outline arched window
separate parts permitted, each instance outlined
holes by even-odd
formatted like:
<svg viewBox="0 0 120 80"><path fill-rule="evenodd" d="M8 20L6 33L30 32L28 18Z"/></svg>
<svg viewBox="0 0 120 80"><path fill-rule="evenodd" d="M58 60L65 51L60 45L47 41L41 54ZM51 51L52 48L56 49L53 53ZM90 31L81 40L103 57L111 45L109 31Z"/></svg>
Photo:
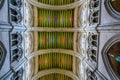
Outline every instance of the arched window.
<svg viewBox="0 0 120 80"><path fill-rule="evenodd" d="M120 12L120 0L110 0L111 6L118 12Z"/></svg>
<svg viewBox="0 0 120 80"><path fill-rule="evenodd" d="M5 48L2 42L0 40L0 70L4 62L6 54L7 53Z"/></svg>
<svg viewBox="0 0 120 80"><path fill-rule="evenodd" d="M102 53L103 62L104 62L106 69L108 72L108 73L110 76L112 80L119 80L120 78L120 38L119 34L113 37L109 40L107 42L103 48Z"/></svg>
<svg viewBox="0 0 120 80"><path fill-rule="evenodd" d="M116 18L116 19L120 19L120 1L118 0L105 0L105 4L109 14Z"/></svg>
<svg viewBox="0 0 120 80"><path fill-rule="evenodd" d="M108 59L111 66L114 72L117 76L120 76L120 42L118 42L116 43L110 47L110 48L107 53Z"/></svg>
<svg viewBox="0 0 120 80"><path fill-rule="evenodd" d="M1 9L3 5L5 0L0 0L0 9Z"/></svg>
<svg viewBox="0 0 120 80"><path fill-rule="evenodd" d="M12 22L19 23L22 21L22 16L21 11L22 1L20 0L10 0L10 19Z"/></svg>
<svg viewBox="0 0 120 80"><path fill-rule="evenodd" d="M22 58L23 52L21 48L16 48L18 49L14 49L12 52L13 56L12 54L12 62L16 60L20 60L18 59Z"/></svg>
<svg viewBox="0 0 120 80"><path fill-rule="evenodd" d="M22 42L22 35L19 33L14 33L16 34L12 34L12 46L16 46L21 44Z"/></svg>
<svg viewBox="0 0 120 80"><path fill-rule="evenodd" d="M100 8L99 10L100 6L100 1L98 0L90 0L90 12L91 12L90 16L89 20L90 18L90 25L98 24L99 22L99 12Z"/></svg>
<svg viewBox="0 0 120 80"><path fill-rule="evenodd" d="M11 56L12 54L11 58L12 62L17 61L15 60L19 61L20 59L21 57L22 59L23 53L23 49L21 47L22 41L22 37L21 33L17 32L16 33L12 33L11 35L11 39L12 51L10 52L12 52Z"/></svg>

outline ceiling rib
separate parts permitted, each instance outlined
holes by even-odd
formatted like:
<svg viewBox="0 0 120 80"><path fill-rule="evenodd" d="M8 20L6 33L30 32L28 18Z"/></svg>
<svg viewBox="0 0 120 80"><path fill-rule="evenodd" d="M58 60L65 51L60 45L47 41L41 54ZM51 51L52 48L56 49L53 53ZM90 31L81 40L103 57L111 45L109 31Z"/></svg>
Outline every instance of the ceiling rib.
<svg viewBox="0 0 120 80"><path fill-rule="evenodd" d="M30 59L39 55L46 54L54 52L58 53L67 54L77 57L80 59L84 59L83 58L78 52L72 50L60 49L47 49L43 50L40 50L32 53L26 56L29 61Z"/></svg>
<svg viewBox="0 0 120 80"><path fill-rule="evenodd" d="M72 72L67 70L59 69L49 69L47 70L39 71L38 74L34 75L32 79L32 80L36 80L43 76L54 73L62 74L72 78L74 80L79 80L79 78Z"/></svg>
<svg viewBox="0 0 120 80"><path fill-rule="evenodd" d="M77 6L74 10L74 28L76 29L78 26L78 20L77 22L78 18L77 20L78 16L78 8ZM77 51L76 48L77 50L77 45L76 47L77 41L76 43L77 37L77 32L81 31L83 30L78 29L74 32L73 39L74 39L73 42L73 50L76 51ZM77 57L73 56L73 73L76 74L76 58ZM73 0L76 1L78 0ZM77 31L78 30L80 31Z"/></svg>
<svg viewBox="0 0 120 80"><path fill-rule="evenodd" d="M34 12L34 25L35 27L38 26L38 11L36 6L33 7L34 9L33 8ZM37 39L38 41L38 36L37 32L34 32L34 42L35 40L34 47L35 45L34 51L37 51L38 47L37 46L38 42ZM38 60L38 56L36 56L35 61L35 67L34 74L37 74L38 70L38 62L37 64Z"/></svg>
<svg viewBox="0 0 120 80"><path fill-rule="evenodd" d="M75 9L86 1L88 0L82 0L69 4L61 6L57 6L49 5L38 2L34 0L27 0L28 2L34 6L34 20L35 18L34 23L34 27L30 27L29 26L28 31L34 31L36 33L38 32L36 31L41 32L74 32L74 34L73 38L77 38L77 32L81 32L84 30L76 27L78 27L77 24L77 16L76 19L74 22L74 28L49 28L37 27L38 25L38 16L37 18L38 14L37 9L38 7L43 9L56 10L63 10L68 9L72 9L76 8ZM72 80L79 80L77 76L75 75L75 71L71 72L66 70L58 69L51 69L38 72L38 56L42 54L47 54L53 52L61 53L66 54L68 54L74 56L74 58L83 59L83 58L76 50L76 39L74 39L74 51L70 50L62 49L49 49L41 50L37 51L37 46L34 50L34 52L28 55L27 54L27 59L29 60L34 57L35 57L36 62L35 65L35 74L32 79L33 80L39 79L41 77L48 74L57 73L63 74L68 76L72 78L74 79ZM34 42L36 42L35 45L36 47L37 45L37 41ZM73 15L76 15L77 11L76 13ZM75 62L76 61L72 62L75 63Z"/></svg>
<svg viewBox="0 0 120 80"><path fill-rule="evenodd" d="M80 0L70 4L59 6L55 6L41 3L37 1L33 0L27 0L28 2L34 6L44 9L55 10L60 10L73 9L76 7L80 6L81 5L88 0Z"/></svg>
<svg viewBox="0 0 120 80"><path fill-rule="evenodd" d="M33 31L46 32L80 32L84 29L76 28L48 28L36 27L30 27L29 26L28 31Z"/></svg>

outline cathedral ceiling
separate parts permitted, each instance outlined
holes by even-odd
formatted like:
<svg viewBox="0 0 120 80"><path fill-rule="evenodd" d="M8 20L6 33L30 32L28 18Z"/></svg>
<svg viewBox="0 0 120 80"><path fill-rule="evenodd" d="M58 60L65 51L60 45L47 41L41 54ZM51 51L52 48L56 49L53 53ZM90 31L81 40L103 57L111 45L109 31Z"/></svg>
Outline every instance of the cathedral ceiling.
<svg viewBox="0 0 120 80"><path fill-rule="evenodd" d="M78 80L80 76L77 75L81 74L77 71L78 67L77 65L81 63L81 60L80 60L82 51L81 43L85 41L81 40L83 34L82 33L83 28L86 27L87 23L88 23L87 19L88 17L87 16L89 12L87 12L88 7L86 5L89 3L82 0L40 0L36 1L32 0L29 0L25 2L25 10L26 10L24 14L26 15L24 21L28 29L25 36L26 44L26 56L29 60L28 64L27 62L27 68L31 71L26 71L29 76L28 80L31 76L32 79L37 80L35 79L42 80L46 79L53 80L72 80L76 79ZM84 8L85 10L82 9Z"/></svg>

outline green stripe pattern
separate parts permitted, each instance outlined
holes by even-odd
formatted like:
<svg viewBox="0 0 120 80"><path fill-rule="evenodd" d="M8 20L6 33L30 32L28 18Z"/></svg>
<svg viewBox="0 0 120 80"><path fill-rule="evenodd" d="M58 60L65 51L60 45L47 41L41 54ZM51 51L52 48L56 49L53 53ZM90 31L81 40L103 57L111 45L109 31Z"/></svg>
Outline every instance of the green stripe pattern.
<svg viewBox="0 0 120 80"><path fill-rule="evenodd" d="M38 8L38 27L51 28L73 28L74 16L74 9L68 10L49 10ZM47 49L62 49L73 50L73 32L38 32L38 50ZM62 53L58 53L52 52L54 53L50 53L39 55L38 60L38 71L46 70L47 69L51 69L55 68L68 70L71 71L73 70L73 56L66 54ZM39 80L72 80L72 79L64 75L60 74L51 74L40 78ZM37 0L40 2L45 4L56 5L62 5L69 4L74 2L74 0Z"/></svg>
<svg viewBox="0 0 120 80"><path fill-rule="evenodd" d="M38 45L38 49L42 49L57 48L68 49L73 50L73 33L69 32L38 32L38 42L39 40Z"/></svg>
<svg viewBox="0 0 120 80"><path fill-rule="evenodd" d="M73 57L71 55L59 53L47 53L49 54L44 54L39 56L39 63L38 61L39 67L39 71L47 69L56 68L58 68L72 71L72 63Z"/></svg>
<svg viewBox="0 0 120 80"><path fill-rule="evenodd" d="M74 15L74 10L67 10L55 11L40 9L38 7L38 26L41 27L47 27L51 28L49 27L59 28L57 27L62 28L72 28L73 27Z"/></svg>

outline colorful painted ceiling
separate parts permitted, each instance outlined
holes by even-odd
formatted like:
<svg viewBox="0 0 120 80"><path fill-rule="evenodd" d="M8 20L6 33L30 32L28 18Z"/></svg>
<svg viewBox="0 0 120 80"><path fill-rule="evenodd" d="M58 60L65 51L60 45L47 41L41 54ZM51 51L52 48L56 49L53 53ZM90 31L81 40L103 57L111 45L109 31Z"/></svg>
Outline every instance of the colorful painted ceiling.
<svg viewBox="0 0 120 80"><path fill-rule="evenodd" d="M39 67L39 71L42 70L53 68L58 68L72 71L72 67L73 57L71 55L59 53L47 53L49 54L40 55L39 57L39 61L38 59L39 63L38 61Z"/></svg>
<svg viewBox="0 0 120 80"><path fill-rule="evenodd" d="M38 45L38 49L47 49L51 48L62 49L68 49L73 50L73 33L67 32L38 32L38 42L39 40Z"/></svg>
<svg viewBox="0 0 120 80"><path fill-rule="evenodd" d="M34 57L34 69L35 67L33 74L37 74L34 76L33 75L33 80L69 80L73 80L77 75L77 69L76 71L77 66L76 65L77 61L77 57L74 56L74 55L76 51L77 32L74 31L59 31L59 29L65 29L67 30L67 28L71 29L71 30L76 28L78 23L77 22L79 21L76 21L78 17L78 15L75 15L78 13L77 9L59 10L53 10L43 9L39 7L35 7L33 6L32 8L34 12L33 20L34 23L32 28L36 29L35 28L37 27L38 29L42 29L44 30L33 31L34 39L35 42L33 43L34 45L34 51L33 53L38 55ZM78 0L36 0L42 4L56 5L55 6L65 5L73 3ZM49 31L52 29L57 29L57 31ZM47 31L43 31L47 29L51 29ZM40 53L40 54L38 53L39 51ZM57 53L56 51L57 49ZM66 73L67 72L69 73ZM68 75L65 75L66 74Z"/></svg>
<svg viewBox="0 0 120 80"><path fill-rule="evenodd" d="M38 8L38 27L56 28L71 28L75 27L73 26L74 18L74 10L67 10L55 11L42 9ZM73 50L73 34L75 33L71 32L38 32L38 50L47 49L64 49ZM41 55L38 58L38 71L42 71L42 70L58 68L58 69L62 69L66 70L73 71L73 56L67 54L57 53L49 53ZM66 76L59 74L50 74L50 75L42 77L39 79L42 80L72 80L72 79ZM74 1L72 0L63 0L65 1L59 0L51 0L47 1L43 0L38 0L41 1L43 3L54 5L59 5L68 4L72 2Z"/></svg>
<svg viewBox="0 0 120 80"><path fill-rule="evenodd" d="M38 22L38 26L41 27L48 27L51 28L49 27L60 28L72 28L73 27L74 15L74 10L67 10L55 11L40 9L38 9L38 18L39 18Z"/></svg>
<svg viewBox="0 0 120 80"><path fill-rule="evenodd" d="M38 8L38 27L55 28L73 28L74 22L74 11L73 9L69 10L60 10L55 11L51 10L47 10ZM72 32L38 32L38 50L47 49L64 49L73 50L73 37L74 33ZM62 69L66 70L73 71L73 56L66 54L60 53L56 53L52 52L54 53L49 53L41 55L38 58L38 71L40 71L50 69ZM72 80L72 79L64 75L60 74L51 74L40 78L39 80ZM73 0L38 0L39 2L52 5L59 5L68 4L74 2Z"/></svg>

